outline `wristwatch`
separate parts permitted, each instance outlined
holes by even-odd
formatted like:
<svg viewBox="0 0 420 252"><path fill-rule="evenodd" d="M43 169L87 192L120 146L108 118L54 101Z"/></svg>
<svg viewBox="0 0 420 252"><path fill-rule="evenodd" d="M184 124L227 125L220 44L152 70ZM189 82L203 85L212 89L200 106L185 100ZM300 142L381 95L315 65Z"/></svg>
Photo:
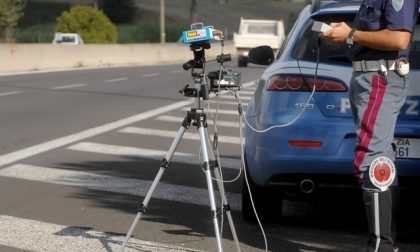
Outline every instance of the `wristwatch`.
<svg viewBox="0 0 420 252"><path fill-rule="evenodd" d="M350 46L354 45L354 34L356 30L355 28L352 28L350 32L348 34L346 38L346 42L349 47L352 47Z"/></svg>

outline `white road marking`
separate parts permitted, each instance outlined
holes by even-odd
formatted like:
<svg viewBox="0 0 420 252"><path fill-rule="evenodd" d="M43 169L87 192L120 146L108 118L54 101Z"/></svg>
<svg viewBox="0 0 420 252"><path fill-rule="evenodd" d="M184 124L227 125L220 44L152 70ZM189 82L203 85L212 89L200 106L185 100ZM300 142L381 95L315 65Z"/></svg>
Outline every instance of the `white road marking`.
<svg viewBox="0 0 420 252"><path fill-rule="evenodd" d="M242 85L241 91L242 90L255 90L257 87L257 85L255 81L254 82L250 82L246 83L248 85Z"/></svg>
<svg viewBox="0 0 420 252"><path fill-rule="evenodd" d="M253 91L247 91L241 90L240 92L239 90L239 94L242 96L243 95L251 95L251 96L255 94L255 90Z"/></svg>
<svg viewBox="0 0 420 252"><path fill-rule="evenodd" d="M215 99L211 100L210 100L207 102L213 103L215 104L211 106L214 106L218 103L222 105L238 105L238 102L234 101L233 102L220 100L218 101L216 97ZM249 104L246 102L242 102L243 107L244 106L246 106Z"/></svg>
<svg viewBox="0 0 420 252"><path fill-rule="evenodd" d="M13 91L9 92L6 92L0 93L0 96L6 96L19 94L22 92L18 91Z"/></svg>
<svg viewBox="0 0 420 252"><path fill-rule="evenodd" d="M221 94L220 99L232 99L236 100L236 98L235 97L231 95L225 94L226 95L222 95ZM247 101L252 99L252 96L240 96L240 100L242 101L247 100Z"/></svg>
<svg viewBox="0 0 420 252"><path fill-rule="evenodd" d="M129 125L133 123L148 119L172 110L178 109L185 106L191 104L194 100L187 100L168 105L142 113L119 120L83 131L46 142L26 148L13 152L0 156L0 167L35 155L58 148L75 142L107 132Z"/></svg>
<svg viewBox="0 0 420 252"><path fill-rule="evenodd" d="M218 113L221 114L234 115L238 115L238 111L236 110L228 110L218 109ZM205 113L206 112L216 113L216 109L212 109L209 111L208 109L204 109ZM181 109L183 110L181 111L190 111L190 108L186 107Z"/></svg>
<svg viewBox="0 0 420 252"><path fill-rule="evenodd" d="M118 251L125 238L121 236L118 236L81 227L71 227L9 216L0 215L0 234L0 244L7 246L29 251L40 252L52 252L61 251L74 252L87 251L91 252L102 251ZM198 250L180 247L162 243L152 242L131 238L127 246L125 251L175 251L179 252L184 251L198 251Z"/></svg>
<svg viewBox="0 0 420 252"><path fill-rule="evenodd" d="M152 181L103 175L99 175L94 173L52 168L21 164L17 164L0 170L0 176L54 184L87 188L93 190L127 194L142 197L146 195L152 185ZM168 184L160 181L153 192L153 198L178 202L204 206L209 206L209 196L208 189L180 185ZM233 210L241 210L240 202L241 198L240 194L232 193L227 193L226 196ZM216 192L215 195L219 203L220 198L220 194ZM142 167L148 169L151 167ZM160 168L156 167L156 171Z"/></svg>
<svg viewBox="0 0 420 252"><path fill-rule="evenodd" d="M120 130L118 131L122 133L127 133L143 135L149 135L147 136L153 135L161 137L174 138L175 138L178 132L179 131L164 130L152 129L148 128L132 127L127 127ZM238 144L240 144L240 137L220 136L219 137L218 141L221 143ZM183 139L194 140L200 140L199 134L198 131L194 131L196 132L185 132L183 136Z"/></svg>
<svg viewBox="0 0 420 252"><path fill-rule="evenodd" d="M144 74L140 77L145 77L145 78L149 77L153 77L158 76L161 74L159 73L151 73L147 74Z"/></svg>
<svg viewBox="0 0 420 252"><path fill-rule="evenodd" d="M86 84L82 83L78 84L76 84L66 85L53 87L52 89L56 90L65 89L73 88L77 87L86 86Z"/></svg>
<svg viewBox="0 0 420 252"><path fill-rule="evenodd" d="M123 77L123 78L110 79L106 80L105 79L105 83L119 82L127 80L128 78Z"/></svg>
<svg viewBox="0 0 420 252"><path fill-rule="evenodd" d="M170 122L174 122L179 123L180 126L184 118L181 118L181 117L162 115L164 116L159 116L154 119L156 120ZM235 122L236 121L224 121L218 120L217 122L217 126L228 127L238 127L239 123L239 121ZM208 119L208 124L210 125L214 125L213 120ZM245 125L243 122L243 126Z"/></svg>
<svg viewBox="0 0 420 252"><path fill-rule="evenodd" d="M157 160L162 160L166 155L168 151L165 151L149 149L130 147L124 146L103 144L87 142L83 142L67 147L71 150L87 152L103 154L112 155L129 156L133 156L146 159ZM176 151L173 156L171 161L175 162L191 164L200 165L200 159L198 156L198 151L197 149L197 155L187 153L178 152ZM238 169L241 167L241 163L240 159L226 158L220 158L221 167L225 168Z"/></svg>
<svg viewBox="0 0 420 252"><path fill-rule="evenodd" d="M155 109L129 117L113 122L96 127L90 129L66 136L46 142L26 148L0 156L0 167L32 156L58 148L78 141L120 128L136 122L148 119L172 110L178 109L191 104L194 102L194 99L179 102ZM254 85L254 82L243 83L244 88L245 87Z"/></svg>

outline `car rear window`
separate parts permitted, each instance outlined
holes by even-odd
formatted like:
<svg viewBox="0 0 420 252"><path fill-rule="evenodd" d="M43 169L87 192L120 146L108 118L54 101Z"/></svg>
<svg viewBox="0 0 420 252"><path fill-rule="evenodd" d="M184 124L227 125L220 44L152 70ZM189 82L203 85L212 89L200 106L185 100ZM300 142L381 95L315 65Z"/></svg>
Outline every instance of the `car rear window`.
<svg viewBox="0 0 420 252"><path fill-rule="evenodd" d="M346 64L350 65L351 63L348 59L347 54L348 46L344 44L337 44L329 42L324 40L320 41L318 32L311 31L313 20L311 20L305 27L297 39L297 42L294 48L292 53L293 57L301 60L310 61L316 62L317 58L317 51L318 43L320 43L320 62L324 63L335 64ZM316 21L319 21L327 23L343 21L351 26L353 25L354 15L331 15L327 16L319 16L315 17Z"/></svg>
<svg viewBox="0 0 420 252"><path fill-rule="evenodd" d="M347 51L348 47L345 43L340 45L323 40L321 42L318 33L311 30L313 19L305 27L296 40L297 42L293 50L292 55L294 57L301 60L317 62L317 48L319 41L320 43L320 62L322 63L350 65L351 63L347 57ZM410 67L413 69L420 69L420 19L419 17L414 33L414 37L413 48L410 55ZM344 21L351 26L353 25L354 15L325 16L321 16L315 17L315 20L327 23Z"/></svg>

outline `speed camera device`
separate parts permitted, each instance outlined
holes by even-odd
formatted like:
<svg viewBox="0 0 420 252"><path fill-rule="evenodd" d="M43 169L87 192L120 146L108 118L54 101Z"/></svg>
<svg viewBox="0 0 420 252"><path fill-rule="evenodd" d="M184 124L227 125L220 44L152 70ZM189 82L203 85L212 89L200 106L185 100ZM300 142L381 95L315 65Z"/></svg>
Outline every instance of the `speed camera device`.
<svg viewBox="0 0 420 252"><path fill-rule="evenodd" d="M187 44L196 43L200 43L222 41L223 39L223 33L219 30L213 28L215 27L211 26L206 26L204 27L203 23L194 23L192 24L191 25L191 30L185 31L183 31L183 43Z"/></svg>

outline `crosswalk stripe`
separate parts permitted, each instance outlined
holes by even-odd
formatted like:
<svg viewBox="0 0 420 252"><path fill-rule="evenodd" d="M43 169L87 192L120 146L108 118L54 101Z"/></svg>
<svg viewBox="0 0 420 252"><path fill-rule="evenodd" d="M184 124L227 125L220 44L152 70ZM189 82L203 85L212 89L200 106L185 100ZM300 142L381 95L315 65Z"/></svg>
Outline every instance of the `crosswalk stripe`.
<svg viewBox="0 0 420 252"><path fill-rule="evenodd" d="M242 90L248 90L255 91L257 87L257 84L254 82L248 82L246 86L244 84L241 89Z"/></svg>
<svg viewBox="0 0 420 252"><path fill-rule="evenodd" d="M89 252L106 251L116 251L121 247L124 237L80 227L71 227L49 223L4 215L0 215L0 244L11 247L37 252L54 252L59 251L76 252L85 251ZM125 251L157 251L198 252L199 250L192 249L161 243L140 240L132 238L128 244Z"/></svg>
<svg viewBox="0 0 420 252"><path fill-rule="evenodd" d="M218 114L234 115L238 115L238 111L236 110L227 110L219 109L217 110ZM206 109L203 111L207 112L216 113L216 109L209 109L211 110ZM190 111L190 108L186 107L185 107L180 110L184 111Z"/></svg>
<svg viewBox="0 0 420 252"><path fill-rule="evenodd" d="M238 93L242 96L243 95L254 95L255 94L255 90L253 91L246 91L242 90Z"/></svg>
<svg viewBox="0 0 420 252"><path fill-rule="evenodd" d="M233 96L226 95L222 95L221 97L220 95L220 99L232 99L236 100L237 99ZM240 96L240 100L242 101L247 100L251 100L252 98L252 96Z"/></svg>
<svg viewBox="0 0 420 252"><path fill-rule="evenodd" d="M182 117L170 116L165 115L163 116L159 116L154 119L156 120L170 122L174 122L179 123L179 126L183 120L183 118ZM239 123L237 120L237 122L233 121L224 121L218 120L217 122L217 126L226 127L238 127ZM210 125L214 125L213 120L208 120L208 124ZM244 123L243 125L245 125Z"/></svg>
<svg viewBox="0 0 420 252"><path fill-rule="evenodd" d="M165 130L160 130L148 128L134 127L127 127L117 131L123 133L127 133L143 135L153 135L161 137L175 138L178 133L177 131ZM238 137L224 136L220 135L218 139L219 142L222 143L236 144L240 144L240 138ZM200 139L199 135L197 130L195 133L185 132L183 136L183 139L194 140L200 140Z"/></svg>
<svg viewBox="0 0 420 252"><path fill-rule="evenodd" d="M216 97L215 99L211 100L208 101L208 102L217 104L218 103L222 105L230 105L237 106L238 104L238 102L234 101L232 102L228 101L224 101L220 100L218 101ZM249 104L246 102L242 102L243 107L244 106L246 106ZM212 106L214 106L213 104Z"/></svg>
<svg viewBox="0 0 420 252"><path fill-rule="evenodd" d="M74 145L68 147L68 149L78 151L111 155L130 156L135 156L141 158L155 160L161 160L167 155L167 151L156 150L139 148L124 146L103 144L87 142L81 142ZM200 159L197 155L187 153L175 152L172 158L172 162L176 162L190 164L194 164L199 165ZM221 167L225 168L238 169L241 167L241 163L240 159L226 158L220 158Z"/></svg>
<svg viewBox="0 0 420 252"><path fill-rule="evenodd" d="M75 171L21 164L17 164L0 170L0 176L9 177L33 181L63 185L81 187L95 190L133 195L143 197L146 195L152 183L152 181L95 174L89 172ZM160 182L156 187L153 194L153 198L203 206L209 206L209 194L207 189L180 185L169 184ZM232 208L236 210L240 210L240 195L235 193L227 193L226 195ZM219 194L215 192L215 197L220 200Z"/></svg>

